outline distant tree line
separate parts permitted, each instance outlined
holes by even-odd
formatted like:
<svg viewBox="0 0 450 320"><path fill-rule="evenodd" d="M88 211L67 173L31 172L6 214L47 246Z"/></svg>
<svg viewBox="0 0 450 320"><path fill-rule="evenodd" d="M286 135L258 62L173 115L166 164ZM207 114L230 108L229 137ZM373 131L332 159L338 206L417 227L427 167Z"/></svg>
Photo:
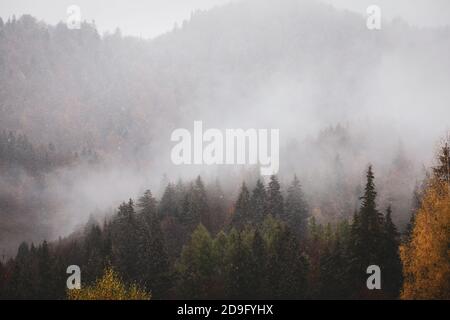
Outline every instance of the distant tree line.
<svg viewBox="0 0 450 320"><path fill-rule="evenodd" d="M22 169L33 176L48 172L54 169L82 161L93 163L98 162L98 156L96 152L88 148L83 148L81 152L63 151L57 150L54 144L50 143L46 146L41 145L37 146L32 144L26 135L12 132L0 131L0 167L3 169L2 172L4 174L15 169Z"/></svg>

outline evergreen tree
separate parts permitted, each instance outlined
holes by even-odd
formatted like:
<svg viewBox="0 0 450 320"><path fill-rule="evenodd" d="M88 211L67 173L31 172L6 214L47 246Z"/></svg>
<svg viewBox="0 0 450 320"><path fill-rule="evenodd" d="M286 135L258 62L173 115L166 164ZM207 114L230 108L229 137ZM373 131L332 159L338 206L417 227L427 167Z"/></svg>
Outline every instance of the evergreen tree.
<svg viewBox="0 0 450 320"><path fill-rule="evenodd" d="M416 213L420 207L421 203L422 196L422 192L421 189L417 183L416 184L413 191L412 202L410 213L410 218L404 232L403 237L405 241L409 241L414 227L415 217Z"/></svg>
<svg viewBox="0 0 450 320"><path fill-rule="evenodd" d="M308 268L306 260L301 251L297 240L295 236L285 224L278 220L269 218L265 223L265 231L268 244L267 272L268 278L268 289L269 294L268 298L273 299L297 299L304 298L307 290L307 286L306 277Z"/></svg>
<svg viewBox="0 0 450 320"><path fill-rule="evenodd" d="M376 209L376 198L377 194L374 182L374 175L372 170L372 166L369 166L366 176L367 180L364 194L361 198L362 202L359 213L355 213L353 220L351 231L350 246L350 261L349 272L353 275L352 279L352 283L354 287L354 292L357 296L363 294L367 293L365 284L367 266L376 265L380 266L382 262L383 246L383 232L384 220L382 214Z"/></svg>
<svg viewBox="0 0 450 320"><path fill-rule="evenodd" d="M208 206L208 200L204 184L200 176L198 176L193 186L192 205L192 209L193 211L195 224L201 223L210 231L212 223L210 214Z"/></svg>
<svg viewBox="0 0 450 320"><path fill-rule="evenodd" d="M398 297L402 281L402 270L399 252L399 234L396 227L391 218L392 212L391 205L387 209L384 226L383 262L381 266L383 277L383 284L382 288L383 292L387 294L388 297L392 298L396 298Z"/></svg>
<svg viewBox="0 0 450 320"><path fill-rule="evenodd" d="M181 213L179 216L179 222L184 226L188 227L189 230L195 228L196 224L200 219L200 217L196 215L196 213L194 205L194 190L192 184L187 192L185 192L181 207Z"/></svg>
<svg viewBox="0 0 450 320"><path fill-rule="evenodd" d="M188 244L184 247L179 261L177 265L177 271L179 276L178 291L182 298L197 299L206 299L210 297L211 284L214 282L216 266L213 249L214 249L212 238L206 228L200 224L194 231Z"/></svg>
<svg viewBox="0 0 450 320"><path fill-rule="evenodd" d="M137 219L137 228L136 232L138 237L138 250L137 267L140 272L138 280L140 284L152 292L154 298L159 299L165 295L169 284L169 263L165 245L164 236L161 227L160 217L157 214L157 206L156 201L153 197L150 190L147 190L139 200L138 205L140 209Z"/></svg>
<svg viewBox="0 0 450 320"><path fill-rule="evenodd" d="M270 181L268 187L268 213L270 214L274 217L284 217L283 197L280 190L280 185L276 176L272 175L270 178Z"/></svg>
<svg viewBox="0 0 450 320"><path fill-rule="evenodd" d="M83 247L83 259L84 263L81 267L84 275L83 278L86 283L89 283L96 280L101 275L106 264L105 256L102 256L103 238L102 231L96 221L89 221L85 228L85 231Z"/></svg>
<svg viewBox="0 0 450 320"><path fill-rule="evenodd" d="M320 297L326 299L343 299L348 298L350 293L348 284L347 265L346 245L340 232L337 230L335 235L335 239L328 244L321 257L321 262Z"/></svg>
<svg viewBox="0 0 450 320"><path fill-rule="evenodd" d="M247 247L246 247L242 238L242 232L234 229L230 232L228 241L229 245L228 249L229 265L229 269L227 281L228 285L228 298L235 299L242 299L249 297L250 281L248 272L250 253Z"/></svg>
<svg viewBox="0 0 450 320"><path fill-rule="evenodd" d="M288 189L286 200L285 209L285 216L286 220L296 234L300 239L306 238L307 224L307 220L309 216L308 209L301 187L300 182L296 176L294 176L294 179L291 185Z"/></svg>
<svg viewBox="0 0 450 320"><path fill-rule="evenodd" d="M249 282L250 290L249 288L250 296L247 298L258 299L263 299L269 296L269 293L265 291L268 285L267 276L267 251L266 244L263 238L258 229L256 229L253 236L252 241L252 245L250 253L251 255L251 259L250 264L248 269L248 273L251 277Z"/></svg>
<svg viewBox="0 0 450 320"><path fill-rule="evenodd" d="M260 178L257 181L251 197L251 216L249 220L253 223L258 224L262 223L262 222L268 213L268 209L267 204L268 206L267 196L266 192L265 187Z"/></svg>
<svg viewBox="0 0 450 320"><path fill-rule="evenodd" d="M117 215L113 221L111 228L112 234L111 234L113 253L113 262L126 281L139 279L140 274L139 267L139 261L138 257L139 253L139 222L137 219L134 207L133 201L130 199L128 203L123 203L119 208Z"/></svg>
<svg viewBox="0 0 450 320"><path fill-rule="evenodd" d="M174 185L171 183L169 183L166 188L159 204L159 208L158 210L161 217L177 217L179 214L177 198Z"/></svg>
<svg viewBox="0 0 450 320"><path fill-rule="evenodd" d="M140 214L144 216L144 220L148 223L152 223L150 222L158 218L157 215L157 202L155 198L153 196L150 190L146 190L143 195L138 200L137 207L140 208Z"/></svg>
<svg viewBox="0 0 450 320"><path fill-rule="evenodd" d="M242 185L240 193L237 201L235 205L234 213L232 222L233 226L234 226L240 230L244 227L244 225L250 222L251 213L252 207L251 209L250 195L245 182Z"/></svg>
<svg viewBox="0 0 450 320"><path fill-rule="evenodd" d="M38 295L40 299L51 299L54 297L55 287L53 275L54 275L52 260L48 243L44 241L37 251L38 261L39 279L38 286Z"/></svg>
<svg viewBox="0 0 450 320"><path fill-rule="evenodd" d="M212 215L211 218L211 231L215 234L221 230L225 224L226 220L226 202L225 195L222 189L218 179L217 178L215 182L210 188L208 194L208 198L209 202L208 206Z"/></svg>

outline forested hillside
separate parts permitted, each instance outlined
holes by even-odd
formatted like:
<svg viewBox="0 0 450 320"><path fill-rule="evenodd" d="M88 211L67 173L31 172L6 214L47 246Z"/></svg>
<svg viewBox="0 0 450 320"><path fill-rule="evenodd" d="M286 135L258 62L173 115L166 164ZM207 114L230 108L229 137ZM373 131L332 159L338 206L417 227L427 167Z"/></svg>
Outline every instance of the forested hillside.
<svg viewBox="0 0 450 320"><path fill-rule="evenodd" d="M251 191L244 182L233 206L227 210L219 185L207 188L200 177L189 183L168 184L161 199L157 201L148 189L136 202L131 199L121 205L113 216L102 222L91 219L83 229L69 237L53 243L44 242L38 245L22 243L15 259L0 265L0 298L43 298L60 299L83 296L83 290L93 290L98 297L106 297L116 281L133 284L156 299L300 299L305 298L338 299L397 298L401 295L406 298L449 298L448 237L449 213L449 147L447 143L441 149L438 161L426 181L427 187L420 192L418 208L411 216L411 228L401 236L392 220L392 207L378 208L376 204L377 194L373 167L369 166L360 206L351 219L343 219L337 223L319 224L312 215L304 196L300 182L295 176L284 193L276 176L272 176L266 186L260 179ZM67 265L79 265L83 271L81 293L69 293L66 287ZM383 290L369 291L366 285L367 266L375 264L382 268ZM96 289L82 289L103 276L114 279ZM403 273L399 247L401 242L402 247ZM437 238L431 242L423 237ZM118 272L115 279L111 272ZM426 215L435 217L427 220Z"/></svg>
<svg viewBox="0 0 450 320"><path fill-rule="evenodd" d="M205 11L194 11L188 20L152 40L121 35L120 30L100 35L94 22L83 22L80 29L71 30L63 22L52 26L29 15L0 17L0 298L78 298L95 296L114 282L121 288L121 297L166 298L394 298L448 297L448 253L448 196L445 192L448 181L448 146L435 143L449 130L450 27L418 28L401 20L383 21L382 30L368 31L365 17L312 0L241 0ZM171 133L179 127L191 130L194 122L201 120L205 128L280 129L280 171L272 177L261 177L257 165L174 165L171 160ZM83 283L91 286L79 295L66 293L66 266L74 264L81 266ZM388 275L381 291L368 291L365 286L367 264L378 264Z"/></svg>

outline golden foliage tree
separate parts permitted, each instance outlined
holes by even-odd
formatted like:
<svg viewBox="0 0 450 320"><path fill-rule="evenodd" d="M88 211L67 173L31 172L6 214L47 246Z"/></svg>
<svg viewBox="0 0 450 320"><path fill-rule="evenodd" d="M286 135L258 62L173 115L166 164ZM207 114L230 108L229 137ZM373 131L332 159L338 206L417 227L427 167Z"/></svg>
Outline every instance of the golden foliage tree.
<svg viewBox="0 0 450 320"><path fill-rule="evenodd" d="M448 172L440 173L435 170L434 175L431 179L427 189L422 200L421 206L416 215L414 226L410 240L399 248L403 265L404 282L401 297L403 299L450 299L450 187L448 179ZM444 157L447 163L441 163L441 168L449 167L448 162L448 157ZM448 154L448 144L443 149L442 155Z"/></svg>
<svg viewBox="0 0 450 320"><path fill-rule="evenodd" d="M123 283L119 275L111 267L107 267L104 272L104 275L96 281L93 285L80 289L73 289L68 291L68 299L71 300L148 300L151 298L151 294L140 288L135 284L128 286Z"/></svg>

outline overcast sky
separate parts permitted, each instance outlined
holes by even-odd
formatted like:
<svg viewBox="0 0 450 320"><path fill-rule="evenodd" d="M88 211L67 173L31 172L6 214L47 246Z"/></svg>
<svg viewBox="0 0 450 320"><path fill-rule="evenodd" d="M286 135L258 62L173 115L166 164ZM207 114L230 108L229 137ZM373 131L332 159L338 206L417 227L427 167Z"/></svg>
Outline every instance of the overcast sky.
<svg viewBox="0 0 450 320"><path fill-rule="evenodd" d="M153 37L172 29L175 23L188 19L192 11L198 9L207 9L220 4L230 2L230 0L37 0L0 0L0 15L4 20L14 14L18 17L23 14L30 14L49 23L54 24L60 21L65 21L67 16L66 12L68 5L78 5L81 9L82 19L90 21L94 19L100 32L109 31L114 31L116 27L120 28L125 35L133 35L145 37ZM337 7L353 10L364 14L368 5L377 4L382 8L382 18L391 19L399 16L412 25L425 26L450 25L450 0L319 0L332 4Z"/></svg>

